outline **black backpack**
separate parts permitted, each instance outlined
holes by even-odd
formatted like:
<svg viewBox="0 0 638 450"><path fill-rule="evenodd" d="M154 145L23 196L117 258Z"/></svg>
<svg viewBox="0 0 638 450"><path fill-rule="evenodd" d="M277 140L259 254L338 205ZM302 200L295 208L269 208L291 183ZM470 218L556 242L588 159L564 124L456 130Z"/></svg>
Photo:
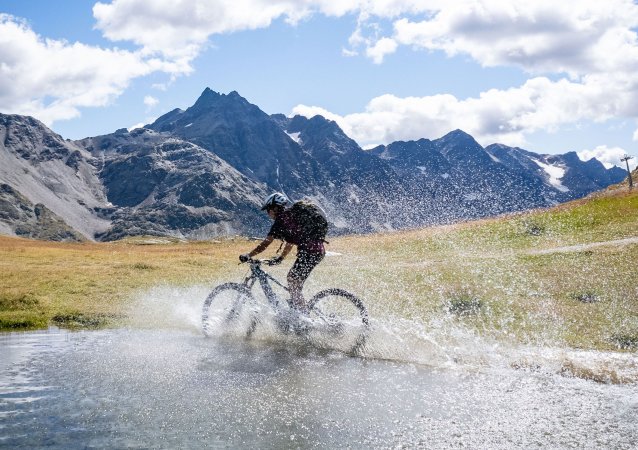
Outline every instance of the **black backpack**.
<svg viewBox="0 0 638 450"><path fill-rule="evenodd" d="M301 200L294 203L290 209L290 211L301 228L302 238L303 241L324 241L327 234L328 228L328 223L318 206L308 201Z"/></svg>

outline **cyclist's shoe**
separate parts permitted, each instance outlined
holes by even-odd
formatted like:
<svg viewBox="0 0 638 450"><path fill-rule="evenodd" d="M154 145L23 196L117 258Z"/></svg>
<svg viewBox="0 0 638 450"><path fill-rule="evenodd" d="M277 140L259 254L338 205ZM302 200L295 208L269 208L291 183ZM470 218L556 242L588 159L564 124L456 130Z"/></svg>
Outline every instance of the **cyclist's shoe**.
<svg viewBox="0 0 638 450"><path fill-rule="evenodd" d="M296 313L296 319L293 323L293 330L297 336L306 335L310 329L311 322L309 318L309 311L308 306L304 304L304 305L291 308Z"/></svg>
<svg viewBox="0 0 638 450"><path fill-rule="evenodd" d="M305 335L309 332L310 328L310 324L306 316L299 316L295 322L293 322L293 330L296 335L301 336Z"/></svg>
<svg viewBox="0 0 638 450"><path fill-rule="evenodd" d="M278 328L285 334L294 333L298 335L306 334L309 328L309 322L308 317L295 308L289 308L278 313L275 318L276 323Z"/></svg>
<svg viewBox="0 0 638 450"><path fill-rule="evenodd" d="M287 309L277 312L275 319L276 324L280 331L287 334L293 331L293 327L294 323L298 320L298 313L292 309Z"/></svg>

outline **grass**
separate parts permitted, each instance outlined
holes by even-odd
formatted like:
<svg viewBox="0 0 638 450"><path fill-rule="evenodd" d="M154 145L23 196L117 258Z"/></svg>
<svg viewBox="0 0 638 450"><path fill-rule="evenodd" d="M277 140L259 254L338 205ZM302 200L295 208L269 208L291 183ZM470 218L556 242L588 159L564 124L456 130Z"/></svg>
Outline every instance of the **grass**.
<svg viewBox="0 0 638 450"><path fill-rule="evenodd" d="M59 243L0 237L0 330L43 328L49 323L78 326L98 326L118 323L123 305L130 299L133 293L163 283L180 286L211 281L221 276L231 275L237 252L229 249L240 247L239 243L230 240L225 243L186 243L173 240L159 244L147 245L145 239L133 239L112 243ZM244 247L249 244L242 239Z"/></svg>
<svg viewBox="0 0 638 450"><path fill-rule="evenodd" d="M585 244L638 236L638 194L623 188L553 208L500 218L418 230L331 239L329 250L343 255L325 259L307 283L307 293L335 285L348 289L364 298L373 318L403 317L427 323L433 318L447 320L498 340L551 345L565 345L577 348L635 351L638 347L638 291L636 280L637 244L589 247ZM112 243L55 243L0 237L0 330L39 328L52 324L68 327L118 326L125 319L126 307L135 293L162 284L184 287L203 283L213 285L222 280L240 280L247 268L236 266L237 256L256 245L242 238L210 242L185 242L173 239L133 239ZM289 263L271 270L280 279L284 278ZM548 251L554 248L584 245L567 251Z"/></svg>

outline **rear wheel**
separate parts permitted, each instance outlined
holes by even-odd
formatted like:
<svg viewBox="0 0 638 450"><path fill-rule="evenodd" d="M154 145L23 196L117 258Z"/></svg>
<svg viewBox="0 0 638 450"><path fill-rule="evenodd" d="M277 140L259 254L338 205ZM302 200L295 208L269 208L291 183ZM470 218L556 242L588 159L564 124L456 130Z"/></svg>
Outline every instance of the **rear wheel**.
<svg viewBox="0 0 638 450"><path fill-rule="evenodd" d="M203 331L206 336L219 336L227 334L231 334L249 336L254 332L257 324L257 318L254 299L251 293L247 287L241 284L235 283L226 283L216 287L208 296L204 303L202 311L202 325Z"/></svg>
<svg viewBox="0 0 638 450"><path fill-rule="evenodd" d="M360 299L354 295L342 289L331 288L321 291L308 301L309 315L313 325L311 336L314 341L318 341L323 346L334 348L352 354L360 354L365 344L369 329L369 320L367 310Z"/></svg>

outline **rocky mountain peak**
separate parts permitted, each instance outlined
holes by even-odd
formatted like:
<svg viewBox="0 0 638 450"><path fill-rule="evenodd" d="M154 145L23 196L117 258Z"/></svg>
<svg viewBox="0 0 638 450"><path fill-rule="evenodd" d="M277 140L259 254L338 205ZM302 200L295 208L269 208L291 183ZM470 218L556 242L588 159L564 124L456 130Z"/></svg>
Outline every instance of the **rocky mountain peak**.
<svg viewBox="0 0 638 450"><path fill-rule="evenodd" d="M329 120L320 115L316 115L310 118L304 116L296 115L287 123L287 132L296 132L311 131L313 134L325 137L330 135L342 137L349 139L335 121Z"/></svg>
<svg viewBox="0 0 638 450"><path fill-rule="evenodd" d="M219 108L243 109L247 108L251 110L254 105L252 105L236 91L233 91L227 94L218 93L209 88L206 88L194 104L186 110L187 113L196 114L201 114L211 110L215 110Z"/></svg>
<svg viewBox="0 0 638 450"><path fill-rule="evenodd" d="M286 133L298 133L300 143L304 150L311 152L316 157L323 161L335 157L340 158L344 155L354 153L358 154L364 152L354 140L347 136L335 121L329 120L320 115L317 115L310 118L298 115L288 121L286 129Z"/></svg>
<svg viewBox="0 0 638 450"><path fill-rule="evenodd" d="M3 139L5 148L10 149L18 153L21 157L37 161L42 161L51 159L68 157L72 151L68 147L64 139L59 135L48 129L43 123L32 117L19 115L6 115L0 113L0 135Z"/></svg>
<svg viewBox="0 0 638 450"><path fill-rule="evenodd" d="M55 231L55 239L66 238L64 224L88 238L110 240L129 235L150 234L203 238L238 233L246 235L262 234L270 223L258 207L263 197L274 190L286 192L293 199L311 197L327 211L336 232L365 232L444 223L545 206L584 195L625 178L622 169L608 170L595 160L583 164L575 153L564 155L542 155L497 144L484 149L469 134L457 129L436 140L397 141L365 152L336 123L321 116L289 118L282 114L269 115L234 91L225 95L206 88L191 108L173 110L141 129L119 131L70 143L31 117L0 115L0 184L5 184L0 201L0 233L34 232L45 225Z"/></svg>
<svg viewBox="0 0 638 450"><path fill-rule="evenodd" d="M222 97L222 94L212 90L207 86L194 104L194 106L198 106L211 104L215 102Z"/></svg>
<svg viewBox="0 0 638 450"><path fill-rule="evenodd" d="M297 187L308 177L308 162L304 161L300 147L288 137L279 123L255 105L250 103L235 91L228 94L220 94L207 88L194 105L179 114L170 116L163 116L149 126L154 130L164 132L197 145L224 159L243 174L257 182L266 182L281 190L286 186Z"/></svg>
<svg viewBox="0 0 638 450"><path fill-rule="evenodd" d="M580 163L582 162L580 158L576 152L575 151L571 151L561 155L561 158L565 161L573 164Z"/></svg>
<svg viewBox="0 0 638 450"><path fill-rule="evenodd" d="M470 164L471 167L476 168L492 164L493 160L481 145L469 134L459 129L457 129L447 134L441 138L435 141L435 148L450 161L461 163L464 162Z"/></svg>
<svg viewBox="0 0 638 450"><path fill-rule="evenodd" d="M473 143L478 144L472 136L464 131L460 129L455 129L445 135L439 139L441 142L445 143L449 141L454 141L458 143L470 142Z"/></svg>

